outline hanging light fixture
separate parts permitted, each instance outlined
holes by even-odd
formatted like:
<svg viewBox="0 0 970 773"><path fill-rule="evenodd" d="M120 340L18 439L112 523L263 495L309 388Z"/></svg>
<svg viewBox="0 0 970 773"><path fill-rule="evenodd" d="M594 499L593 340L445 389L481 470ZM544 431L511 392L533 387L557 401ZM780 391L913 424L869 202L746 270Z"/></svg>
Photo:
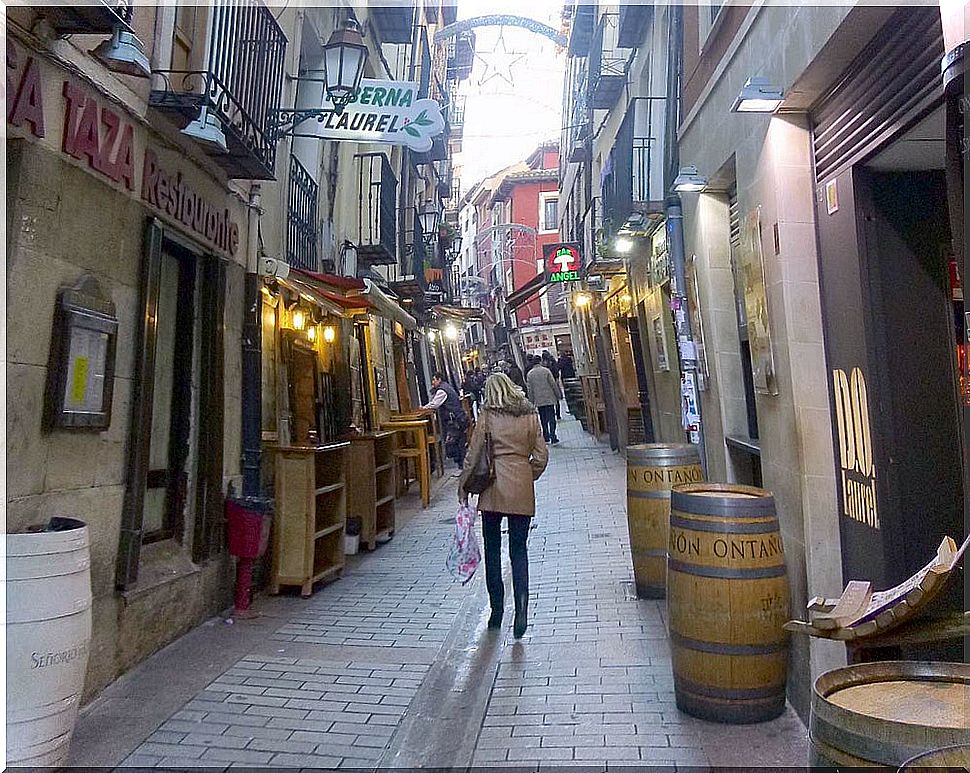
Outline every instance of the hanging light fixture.
<svg viewBox="0 0 970 773"><path fill-rule="evenodd" d="M433 241L437 236L437 232L440 214L435 206L429 203L425 205L423 209L419 211L418 216L423 234L427 241Z"/></svg>
<svg viewBox="0 0 970 773"><path fill-rule="evenodd" d="M316 340L316 325L312 325L308 327L306 332L308 341L313 342Z"/></svg>
<svg viewBox="0 0 970 773"><path fill-rule="evenodd" d="M623 254L628 253L633 249L634 243L630 238L624 237L618 237L615 242L614 247L616 252Z"/></svg>
<svg viewBox="0 0 970 773"><path fill-rule="evenodd" d="M678 174L673 183L673 189L678 192L702 192L707 189L708 182L707 178L700 175L697 170L696 166L685 166L680 169Z"/></svg>
<svg viewBox="0 0 970 773"><path fill-rule="evenodd" d="M298 308L293 311L291 320L292 322L293 329L298 330L303 330L306 324L306 314L300 309Z"/></svg>
<svg viewBox="0 0 970 773"><path fill-rule="evenodd" d="M354 97L359 87L364 71L368 55L368 50L361 35L358 22L354 19L347 19L342 28L335 29L324 48L324 76L326 93L337 114L341 114Z"/></svg>
<svg viewBox="0 0 970 773"><path fill-rule="evenodd" d="M765 78L754 77L747 80L731 108L731 112L750 112L773 113L778 110L784 99L783 91L774 86Z"/></svg>
<svg viewBox="0 0 970 773"><path fill-rule="evenodd" d="M323 330L323 339L326 343L331 344L336 340L336 331L335 327L331 325L326 325Z"/></svg>
<svg viewBox="0 0 970 773"><path fill-rule="evenodd" d="M221 123L217 117L210 114L207 105L203 105L197 118L182 129L182 133L194 139L208 148L224 153L228 152L227 142Z"/></svg>
<svg viewBox="0 0 970 773"><path fill-rule="evenodd" d="M90 53L112 72L138 77L150 77L151 71L149 61L143 49L141 42L133 32L122 25L116 25L113 30L111 38L102 42Z"/></svg>
<svg viewBox="0 0 970 773"><path fill-rule="evenodd" d="M462 238L460 235L455 235L452 240L451 247L451 255L453 259L457 258L461 254Z"/></svg>

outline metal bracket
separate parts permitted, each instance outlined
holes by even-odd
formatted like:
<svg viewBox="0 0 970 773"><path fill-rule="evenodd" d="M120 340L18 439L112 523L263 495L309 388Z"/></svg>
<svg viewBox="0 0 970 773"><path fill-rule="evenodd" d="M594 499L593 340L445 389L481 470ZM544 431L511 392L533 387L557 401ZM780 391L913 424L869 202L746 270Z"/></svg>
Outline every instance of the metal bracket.
<svg viewBox="0 0 970 773"><path fill-rule="evenodd" d="M269 124L267 128L267 134L272 141L277 141L288 135L293 135L297 126L308 120L315 119L319 123L323 123L326 117L337 112L333 109L315 108L300 109L292 108L283 108L270 111L269 118Z"/></svg>

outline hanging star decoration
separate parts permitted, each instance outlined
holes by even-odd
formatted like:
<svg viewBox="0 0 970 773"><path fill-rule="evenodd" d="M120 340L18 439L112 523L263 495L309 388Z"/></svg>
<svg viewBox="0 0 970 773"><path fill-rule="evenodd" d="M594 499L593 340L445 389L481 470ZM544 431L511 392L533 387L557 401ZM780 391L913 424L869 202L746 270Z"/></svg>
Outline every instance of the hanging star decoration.
<svg viewBox="0 0 970 773"><path fill-rule="evenodd" d="M526 53L509 51L504 40L504 28L502 28L491 52L487 54L480 54L476 52L475 56L485 65L485 70L477 82L479 87L496 78L502 78L511 88L515 86L514 77L512 73L512 67L526 57Z"/></svg>

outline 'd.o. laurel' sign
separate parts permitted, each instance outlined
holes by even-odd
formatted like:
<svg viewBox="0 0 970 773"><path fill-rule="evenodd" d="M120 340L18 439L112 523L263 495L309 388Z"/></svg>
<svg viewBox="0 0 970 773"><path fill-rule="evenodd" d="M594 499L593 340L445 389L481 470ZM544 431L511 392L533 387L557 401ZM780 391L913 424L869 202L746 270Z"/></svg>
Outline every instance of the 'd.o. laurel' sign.
<svg viewBox="0 0 970 773"><path fill-rule="evenodd" d="M433 138L444 131L444 120L437 102L430 99L418 99L418 83L363 79L357 92L342 114L328 113L310 129L317 136L331 139L405 145L418 152L430 151ZM330 106L329 100L325 100L324 107Z"/></svg>

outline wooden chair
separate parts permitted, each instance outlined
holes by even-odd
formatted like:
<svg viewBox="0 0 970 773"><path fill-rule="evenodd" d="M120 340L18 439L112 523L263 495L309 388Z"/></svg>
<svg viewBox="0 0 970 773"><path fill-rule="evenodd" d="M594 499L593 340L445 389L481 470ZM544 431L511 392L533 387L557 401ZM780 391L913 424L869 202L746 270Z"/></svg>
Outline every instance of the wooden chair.
<svg viewBox="0 0 970 773"><path fill-rule="evenodd" d="M398 443L393 453L400 472L398 480L405 491L409 488L409 480L415 479L408 477L409 467L414 463L423 506L427 507L430 500L430 466L428 436L428 421L423 420L409 420L386 422L382 428L386 430L396 430L398 434Z"/></svg>

